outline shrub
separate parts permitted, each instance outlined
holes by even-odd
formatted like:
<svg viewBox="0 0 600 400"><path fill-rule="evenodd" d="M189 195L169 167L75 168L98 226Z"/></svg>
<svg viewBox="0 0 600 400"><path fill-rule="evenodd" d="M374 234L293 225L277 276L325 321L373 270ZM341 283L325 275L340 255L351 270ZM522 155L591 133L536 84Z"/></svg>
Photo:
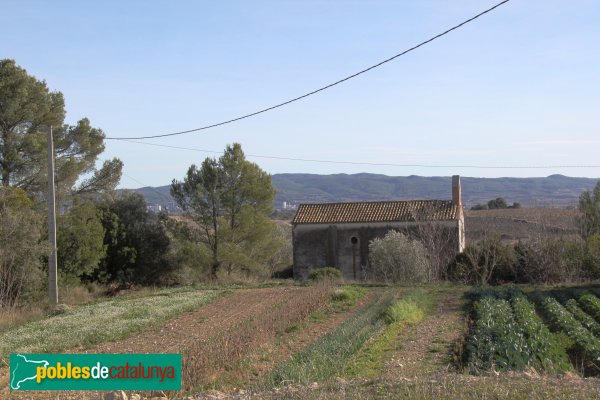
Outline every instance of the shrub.
<svg viewBox="0 0 600 400"><path fill-rule="evenodd" d="M171 241L162 222L156 214L147 211L145 201L142 196L136 193L129 193L107 202L101 206L101 220L105 231L104 242L107 246L106 255L100 263L99 268L89 277L101 283L116 283L121 285L138 284L154 284L163 283L163 278L176 268L169 254Z"/></svg>
<svg viewBox="0 0 600 400"><path fill-rule="evenodd" d="M57 223L57 249L58 265L62 273L70 277L79 277L85 274L91 274L98 266L100 261L106 254L106 246L104 240L105 231L100 218L100 212L96 206L90 203L79 203L70 209L68 213L59 216Z"/></svg>
<svg viewBox="0 0 600 400"><path fill-rule="evenodd" d="M507 282L511 282L515 280L515 275L513 271L515 260L515 255L511 246L502 244L500 238L494 235L485 237L480 241L472 245L467 246L463 253L458 254L448 267L448 275L450 280L467 284L499 284Z"/></svg>
<svg viewBox="0 0 600 400"><path fill-rule="evenodd" d="M370 274L374 280L395 283L417 283L430 282L437 279L436 273L432 267L427 256L427 251L422 243L416 240L412 240L405 234L392 230L386 234L384 238L377 238L372 240L369 245L370 261Z"/></svg>
<svg viewBox="0 0 600 400"><path fill-rule="evenodd" d="M518 243L515 247L517 258L516 277L517 281L528 283L548 283L571 282L580 281L585 278L585 274L583 266L584 257L583 256L584 251L582 244L576 241L564 238L540 237L525 243L523 242Z"/></svg>
<svg viewBox="0 0 600 400"><path fill-rule="evenodd" d="M342 275L340 271L333 267L323 267L312 270L309 275L309 280L316 282L327 280L334 281L338 281L342 279Z"/></svg>

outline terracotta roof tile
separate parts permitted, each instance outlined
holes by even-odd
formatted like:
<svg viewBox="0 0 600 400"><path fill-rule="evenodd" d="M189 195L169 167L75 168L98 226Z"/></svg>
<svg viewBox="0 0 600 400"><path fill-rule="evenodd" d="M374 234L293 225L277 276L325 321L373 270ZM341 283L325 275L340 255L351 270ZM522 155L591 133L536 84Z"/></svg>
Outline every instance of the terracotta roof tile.
<svg viewBox="0 0 600 400"><path fill-rule="evenodd" d="M351 202L345 203L300 204L292 223L296 224L344 223L384 222L411 221L416 219L423 221L442 221L458 219L458 208L449 200L413 200L410 201Z"/></svg>

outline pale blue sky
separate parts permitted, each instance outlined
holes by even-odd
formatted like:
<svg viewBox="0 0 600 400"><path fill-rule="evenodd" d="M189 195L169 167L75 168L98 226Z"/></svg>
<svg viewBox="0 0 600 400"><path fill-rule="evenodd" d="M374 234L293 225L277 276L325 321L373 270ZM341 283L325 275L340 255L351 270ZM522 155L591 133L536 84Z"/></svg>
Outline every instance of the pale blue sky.
<svg viewBox="0 0 600 400"><path fill-rule="evenodd" d="M328 84L402 51L497 3L489 0L364 1L56 1L2 0L0 18L0 58L11 58L50 87L65 93L68 123L85 116L109 136L145 136L195 128L256 111ZM302 158L404 164L521 166L534 165L600 165L600 39L600 1L513 0L493 12L424 47L346 83L280 109L222 127L148 142L219 151L228 143L241 142L247 154ZM119 157L126 163L121 187L168 184L174 178L181 179L191 163L199 163L210 154L113 141L108 141L103 158ZM251 158L268 172L345 173L370 172L390 175L545 176L556 173L572 176L600 177L599 168L504 169L420 168L309 163Z"/></svg>

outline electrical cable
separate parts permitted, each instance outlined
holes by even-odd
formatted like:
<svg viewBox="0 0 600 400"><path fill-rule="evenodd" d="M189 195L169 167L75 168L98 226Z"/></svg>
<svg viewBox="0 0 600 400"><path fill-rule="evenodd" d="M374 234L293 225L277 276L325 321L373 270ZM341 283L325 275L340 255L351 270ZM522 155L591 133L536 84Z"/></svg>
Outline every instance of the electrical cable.
<svg viewBox="0 0 600 400"><path fill-rule="evenodd" d="M442 165L420 164L408 164L386 163L352 161L338 160L311 159L288 157L266 155L246 154L246 157L268 159L291 161L320 163L377 166L402 167L441 168L487 169L547 169L570 168L600 168L600 165L542 165L519 166L498 165L494 166L490 165ZM221 154L224 152L220 151L185 147L154 143L144 142L126 139L123 139L124 142L159 147L215 154Z"/></svg>
<svg viewBox="0 0 600 400"><path fill-rule="evenodd" d="M451 28L389 58L349 76L310 92L275 105L255 112L221 122L208 125L198 128L182 131L164 134L146 136L130 137L104 137L108 140L127 140L148 139L173 136L200 131L228 124L264 113L300 100L328 89L358 76L396 59L429 43L492 11L511 0L504 0L472 17L456 25Z"/></svg>

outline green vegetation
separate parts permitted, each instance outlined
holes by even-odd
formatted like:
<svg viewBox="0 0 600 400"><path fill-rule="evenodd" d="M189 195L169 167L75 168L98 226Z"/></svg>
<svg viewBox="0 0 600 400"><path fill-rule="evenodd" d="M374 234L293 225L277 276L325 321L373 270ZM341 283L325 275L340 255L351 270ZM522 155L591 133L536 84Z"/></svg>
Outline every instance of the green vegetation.
<svg viewBox="0 0 600 400"><path fill-rule="evenodd" d="M522 371L529 368L552 373L570 370L571 368L565 349L552 334L537 315L533 306L517 288L510 288L505 290L477 290L470 295L475 299L473 306L473 325L465 346L465 362L468 369L474 373L492 370L507 370Z"/></svg>
<svg viewBox="0 0 600 400"><path fill-rule="evenodd" d="M312 270L309 275L309 280L316 282L325 280L332 281L339 281L342 279L342 275L339 269L332 267L323 267L317 268Z"/></svg>
<svg viewBox="0 0 600 400"><path fill-rule="evenodd" d="M579 303L585 311L593 317L596 321L600 321L600 299L593 295L588 293L583 293L585 294L580 295L578 299Z"/></svg>
<svg viewBox="0 0 600 400"><path fill-rule="evenodd" d="M435 301L435 293L421 288L417 288L411 290L400 299L391 305L385 312L385 322L387 323L382 332L364 346L347 366L345 370L345 375L351 377L361 377L374 378L380 373L392 351L397 350L398 346L398 337L405 327L406 324L415 324L420 322L431 309Z"/></svg>
<svg viewBox="0 0 600 400"><path fill-rule="evenodd" d="M387 323L392 324L401 322L414 323L420 322L429 309L432 307L435 298L432 293L422 288L416 288L411 290L399 300L386 310L385 317Z"/></svg>
<svg viewBox="0 0 600 400"><path fill-rule="evenodd" d="M55 166L56 172L56 185L58 193L62 197L71 194L96 193L114 189L120 180L122 162L116 158L105 162L100 170L95 169L97 158L104 150L104 134L101 129L91 127L89 120L85 117L72 126L63 124L66 112L62 93L49 90L45 81L41 81L30 75L12 60L6 59L0 61L0 135L2 145L0 147L0 185L21 188L33 197L46 193L47 183L46 171L47 143L47 133L52 125L56 156ZM89 177L76 186L78 179L86 173Z"/></svg>
<svg viewBox="0 0 600 400"><path fill-rule="evenodd" d="M488 201L487 204L477 204L470 209L473 210L484 210L491 209L489 210L498 209L516 209L521 208L521 204L515 201L512 205L508 205L505 199L499 196L498 198Z"/></svg>
<svg viewBox="0 0 600 400"><path fill-rule="evenodd" d="M427 254L427 250L421 241L414 239L403 233L391 229L383 238L375 238L369 244L370 278L376 281L391 283L418 283L431 282L437 280L437 273L434 269Z"/></svg>
<svg viewBox="0 0 600 400"><path fill-rule="evenodd" d="M567 310L587 329L596 337L600 337L600 324L592 317L580 308L577 303L576 299L569 299L564 305Z"/></svg>
<svg viewBox="0 0 600 400"><path fill-rule="evenodd" d="M214 280L223 265L229 271L236 267L250 271L276 253L277 246L271 245L274 226L268 221L275 193L271 183L271 177L256 164L246 160L240 144L227 145L223 155L219 159L206 158L199 168L195 165L190 166L183 181L172 180L171 194L177 203L195 223L202 235L198 238L207 245L211 254L211 275Z"/></svg>
<svg viewBox="0 0 600 400"><path fill-rule="evenodd" d="M600 358L600 340L596 337L587 329L566 309L555 299L551 297L545 297L538 294L536 298L540 305L546 317L555 329L563 331L572 342L570 352L585 361L584 373L595 370L596 373L598 370L597 362Z"/></svg>
<svg viewBox="0 0 600 400"><path fill-rule="evenodd" d="M106 254L94 271L86 276L87 280L103 283L113 283L126 287L132 284L154 285L159 284L186 283L184 282L174 282L169 276L176 268L169 254L171 239L158 215L148 212L143 199L140 195L133 193L127 193L114 199L106 201L98 206L104 230L104 243L107 249Z"/></svg>
<svg viewBox="0 0 600 400"><path fill-rule="evenodd" d="M341 304L347 307L353 306L355 304L362 298L365 296L368 291L365 287L354 286L346 285L348 286L343 286L334 290L332 297L333 301Z"/></svg>
<svg viewBox="0 0 600 400"><path fill-rule="evenodd" d="M393 302L395 295L394 291L388 290L381 293L371 302L365 306L330 333L303 350L295 354L287 361L278 365L272 373L267 377L265 385L269 387L293 383L305 384L316 381L326 381L334 376L338 372L343 370L352 357L372 335L380 329L385 322L383 316L385 311Z"/></svg>
<svg viewBox="0 0 600 400"><path fill-rule="evenodd" d="M21 189L0 187L0 303L0 309L12 308L20 301L34 302L39 300L39 293L44 291L44 275L42 271L42 257L46 255L48 249L45 243L41 242L43 232L42 217L32 208L32 203Z"/></svg>
<svg viewBox="0 0 600 400"><path fill-rule="evenodd" d="M80 346L88 347L99 343L121 339L133 334L159 325L168 319L184 312L193 310L213 300L222 292L214 291L202 291L178 289L164 289L147 296L136 298L117 298L77 307L71 310L67 309L57 315L25 324L17 328L0 334L0 354L5 357L14 352L33 353L56 352Z"/></svg>
<svg viewBox="0 0 600 400"><path fill-rule="evenodd" d="M544 324L541 318L537 315L533 304L527 300L523 295L513 296L511 302L514 312L516 322L524 332L527 344L531 350L532 360L530 360L530 365L539 370L555 373L571 370L570 364L565 350Z"/></svg>
<svg viewBox="0 0 600 400"><path fill-rule="evenodd" d="M554 238L549 236L540 236L512 244L505 244L498 235L486 235L479 241L468 245L462 253L458 254L448 267L448 279L465 284L474 284L483 285L488 284L497 285L506 283L553 284L565 282L572 282L585 281L599 276L600 269L591 261L594 250L586 251L586 244L577 238L565 237Z"/></svg>
<svg viewBox="0 0 600 400"><path fill-rule="evenodd" d="M594 235L600 234L600 182L597 182L593 190L591 191L584 191L581 195L579 201L579 207L580 215L578 218L578 224L583 238L587 240Z"/></svg>
<svg viewBox="0 0 600 400"><path fill-rule="evenodd" d="M298 329L303 322L316 311L323 308L331 301L331 287L324 285L315 285L304 291L302 295L290 296L270 309L269 312L258 315L250 315L232 328L225 331L218 332L215 336L193 343L186 351L184 355L183 376L183 385L188 389L203 387L210 387L215 385L215 375L218 371L232 369L246 356L256 353L266 343L281 335L287 334Z"/></svg>

